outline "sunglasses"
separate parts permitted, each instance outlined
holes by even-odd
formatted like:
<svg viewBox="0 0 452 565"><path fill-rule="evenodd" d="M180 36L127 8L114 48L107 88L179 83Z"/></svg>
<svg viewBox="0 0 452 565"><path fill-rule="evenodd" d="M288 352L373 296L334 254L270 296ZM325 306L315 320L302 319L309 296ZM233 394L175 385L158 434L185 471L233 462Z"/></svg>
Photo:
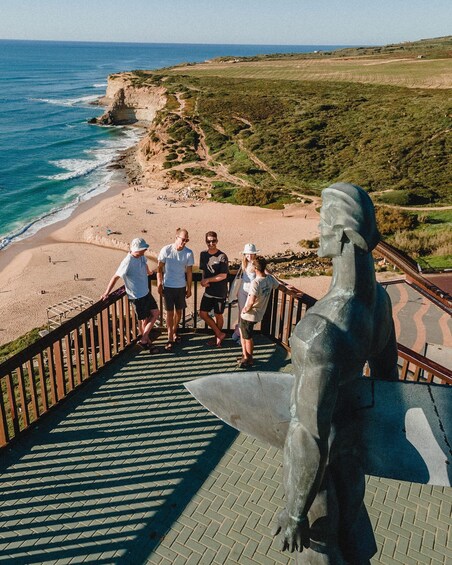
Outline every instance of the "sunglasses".
<svg viewBox="0 0 452 565"><path fill-rule="evenodd" d="M213 244L217 242L219 240L215 239L210 239L205 241L207 242L205 243L209 244Z"/></svg>

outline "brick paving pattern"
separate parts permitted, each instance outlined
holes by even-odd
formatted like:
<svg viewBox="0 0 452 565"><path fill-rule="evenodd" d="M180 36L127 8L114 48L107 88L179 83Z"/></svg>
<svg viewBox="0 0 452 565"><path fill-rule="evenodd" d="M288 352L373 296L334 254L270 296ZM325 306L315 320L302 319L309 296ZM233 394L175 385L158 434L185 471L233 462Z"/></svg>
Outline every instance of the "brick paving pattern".
<svg viewBox="0 0 452 565"><path fill-rule="evenodd" d="M450 315L404 282L386 285L386 289L391 299L396 332L398 342L421 354L425 354L425 342L444 345L452 349L452 320Z"/></svg>
<svg viewBox="0 0 452 565"><path fill-rule="evenodd" d="M174 355L164 353L153 356L135 350L127 352L55 411L32 432L1 455L0 514L0 563L22 564L41 563L151 564L155 565L216 564L264 565L294 563L293 557L279 552L273 544L269 532L274 516L282 506L281 453L237 432L211 415L191 397L182 382L212 373L233 371L238 349L229 339L220 350L206 347L206 335L188 334ZM368 478L366 501L376 534L379 551L371 564L452 564L452 489ZM284 351L260 337L257 349L257 369L291 371Z"/></svg>

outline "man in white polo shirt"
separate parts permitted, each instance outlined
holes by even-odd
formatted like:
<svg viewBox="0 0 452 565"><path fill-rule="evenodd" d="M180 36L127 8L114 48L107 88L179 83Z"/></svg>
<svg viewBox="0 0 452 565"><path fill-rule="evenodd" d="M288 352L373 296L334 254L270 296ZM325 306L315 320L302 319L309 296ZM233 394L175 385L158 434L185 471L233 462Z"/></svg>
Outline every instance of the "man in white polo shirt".
<svg viewBox="0 0 452 565"><path fill-rule="evenodd" d="M123 279L127 295L129 299L133 304L140 324L141 338L137 344L144 348L148 348L151 353L158 353L158 348L153 346L149 337L151 330L159 316L159 310L155 300L150 292L149 288L148 275L154 274L147 265L147 260L144 255L149 246L143 238L135 238L131 243L129 252L119 266L116 272L111 279L104 294L100 297L105 300L111 292L119 278Z"/></svg>
<svg viewBox="0 0 452 565"><path fill-rule="evenodd" d="M186 308L186 298L191 297L192 277L192 269L194 262L193 252L185 246L189 240L188 231L185 229L178 228L176 232L176 238L174 243L167 245L161 249L158 258L158 270L157 274L158 290L159 294L163 295L166 312L166 320L168 332L168 339L165 349L170 352L173 351L174 343L179 342L180 338L177 332L183 309Z"/></svg>

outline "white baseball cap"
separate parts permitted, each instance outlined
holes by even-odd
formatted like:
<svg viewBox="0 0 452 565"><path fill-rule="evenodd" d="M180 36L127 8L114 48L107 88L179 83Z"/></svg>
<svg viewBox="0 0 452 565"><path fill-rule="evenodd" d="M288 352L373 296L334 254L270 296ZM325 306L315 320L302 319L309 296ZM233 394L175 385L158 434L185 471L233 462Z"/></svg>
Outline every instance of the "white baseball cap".
<svg viewBox="0 0 452 565"><path fill-rule="evenodd" d="M145 250L149 248L149 246L146 241L142 238L137 238L133 239L130 246L130 251L135 252Z"/></svg>
<svg viewBox="0 0 452 565"><path fill-rule="evenodd" d="M259 251L253 243L248 243L244 246L244 251L243 249L242 254L257 254Z"/></svg>

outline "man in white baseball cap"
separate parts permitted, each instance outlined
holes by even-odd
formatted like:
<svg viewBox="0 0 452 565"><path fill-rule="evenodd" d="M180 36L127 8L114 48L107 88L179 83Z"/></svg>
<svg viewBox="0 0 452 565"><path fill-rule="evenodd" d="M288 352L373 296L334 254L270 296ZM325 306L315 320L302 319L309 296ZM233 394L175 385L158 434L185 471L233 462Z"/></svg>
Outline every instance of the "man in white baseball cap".
<svg viewBox="0 0 452 565"><path fill-rule="evenodd" d="M149 246L143 238L134 238L131 243L129 252L119 266L116 272L111 279L104 294L100 297L105 301L119 278L123 279L127 295L129 299L133 304L140 324L141 338L137 344L143 348L148 348L151 354L158 353L158 348L153 345L149 337L151 330L159 316L159 310L157 304L150 291L149 287L148 276L153 274L147 264L147 260L144 255Z"/></svg>

